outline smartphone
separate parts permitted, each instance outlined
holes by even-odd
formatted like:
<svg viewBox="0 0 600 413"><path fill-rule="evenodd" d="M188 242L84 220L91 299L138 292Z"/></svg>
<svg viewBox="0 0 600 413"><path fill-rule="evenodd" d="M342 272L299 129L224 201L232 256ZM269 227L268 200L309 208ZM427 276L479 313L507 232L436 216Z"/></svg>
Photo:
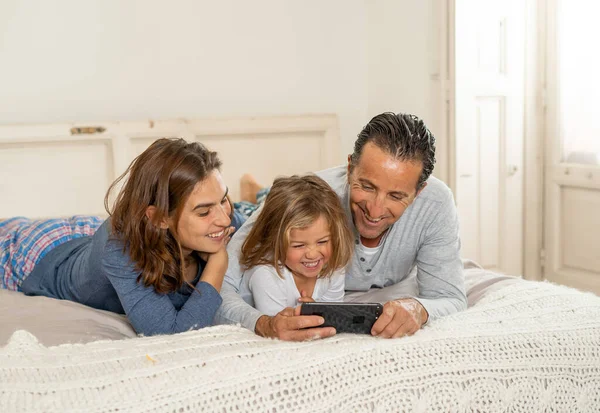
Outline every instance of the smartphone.
<svg viewBox="0 0 600 413"><path fill-rule="evenodd" d="M301 315L315 315L322 316L325 321L320 327L334 327L338 333L370 334L373 325L382 313L383 307L380 303L366 303L317 302L313 303L303 303L301 307Z"/></svg>

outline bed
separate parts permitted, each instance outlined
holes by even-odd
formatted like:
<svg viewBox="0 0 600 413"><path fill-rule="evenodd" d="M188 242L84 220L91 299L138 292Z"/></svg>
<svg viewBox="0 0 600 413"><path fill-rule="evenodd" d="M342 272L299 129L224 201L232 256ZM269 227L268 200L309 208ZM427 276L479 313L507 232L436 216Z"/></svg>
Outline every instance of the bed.
<svg viewBox="0 0 600 413"><path fill-rule="evenodd" d="M262 338L238 326L218 326L171 336L137 337L125 317L93 309L75 303L0 290L0 412L93 411L148 411L173 412L196 411L243 412L369 411L468 412L600 412L600 297L562 286L493 273L465 259L465 275L469 304L469 310L432 322L412 337L390 340L344 334L318 341L291 343ZM236 198L236 182L244 172L251 172L263 183L280 174L300 173L341 163L336 116L317 116L214 120L188 120L117 123L97 122L84 125L61 125L0 127L0 171L16 177L0 189L12 199L0 204L0 216L26 215L36 217L102 213L103 190L136 153L158 136L182 136L203 141L223 154L225 179ZM410 294L417 287L413 276L394 291L374 291L361 300L382 301L385 294ZM34 167L37 173L14 174L22 165ZM274 151L281 163L272 163L261 157ZM49 196L42 205L34 200ZM61 197L51 196L60 189Z"/></svg>

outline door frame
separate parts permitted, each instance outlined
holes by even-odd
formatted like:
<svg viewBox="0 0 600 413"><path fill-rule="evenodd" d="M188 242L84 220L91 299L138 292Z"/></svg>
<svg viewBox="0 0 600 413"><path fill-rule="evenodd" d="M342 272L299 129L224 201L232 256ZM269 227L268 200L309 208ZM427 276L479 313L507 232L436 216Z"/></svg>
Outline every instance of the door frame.
<svg viewBox="0 0 600 413"><path fill-rule="evenodd" d="M524 180L524 279L541 281L544 277L543 271L545 256L544 248L545 184L545 158L544 143L546 134L547 82L546 48L547 36L547 0L526 0L526 25L525 110L524 117L525 127Z"/></svg>
<svg viewBox="0 0 600 413"><path fill-rule="evenodd" d="M546 0L526 0L525 86L524 136L523 209L523 274L515 274L529 280L543 280L543 245L544 193L544 159L543 142L545 133L546 101L545 97L546 77L546 33L547 5ZM443 98L447 103L445 112L442 117L447 133L447 183L455 195L457 182L456 148L455 97L456 84L455 75L455 8L457 0L446 0L443 4L445 18L440 22L446 29L443 37L440 73L447 74L443 78Z"/></svg>

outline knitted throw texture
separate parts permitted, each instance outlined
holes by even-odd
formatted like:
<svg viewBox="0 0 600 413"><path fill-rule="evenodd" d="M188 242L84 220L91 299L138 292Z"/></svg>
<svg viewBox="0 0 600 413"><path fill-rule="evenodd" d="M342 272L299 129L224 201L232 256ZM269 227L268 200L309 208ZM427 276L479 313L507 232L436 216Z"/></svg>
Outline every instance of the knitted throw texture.
<svg viewBox="0 0 600 413"><path fill-rule="evenodd" d="M547 283L520 281L495 290L466 311L431 323L412 337L388 340L365 336L341 335L319 341L292 343L261 338L246 330L235 326L219 326L177 335L44 347L29 332L17 331L0 353L0 412L116 412L184 412L193 411L242 412L559 412L600 412L600 297Z"/></svg>

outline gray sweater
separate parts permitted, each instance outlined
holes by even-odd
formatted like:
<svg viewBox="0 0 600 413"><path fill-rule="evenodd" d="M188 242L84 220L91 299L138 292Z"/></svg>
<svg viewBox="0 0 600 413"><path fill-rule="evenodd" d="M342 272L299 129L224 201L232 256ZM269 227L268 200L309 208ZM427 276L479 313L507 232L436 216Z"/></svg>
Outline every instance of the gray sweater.
<svg viewBox="0 0 600 413"><path fill-rule="evenodd" d="M463 268L460 258L460 246L458 217L451 191L443 182L434 177L430 177L425 187L396 223L391 227L374 254L366 254L359 240L359 235L353 224L356 246L354 255L346 270L345 291L367 291L372 288L383 288L400 282L407 278L412 268L416 265L419 294L416 298L425 307L431 320L466 309L467 303L464 285ZM242 244L254 223L259 210L237 231L228 245L229 265L221 292L223 301L215 316L215 323L239 323L253 331L257 320L262 314L248 304L252 298L240 294L240 287L243 274L238 260ZM347 166L340 166L316 173L337 192L351 222Z"/></svg>

